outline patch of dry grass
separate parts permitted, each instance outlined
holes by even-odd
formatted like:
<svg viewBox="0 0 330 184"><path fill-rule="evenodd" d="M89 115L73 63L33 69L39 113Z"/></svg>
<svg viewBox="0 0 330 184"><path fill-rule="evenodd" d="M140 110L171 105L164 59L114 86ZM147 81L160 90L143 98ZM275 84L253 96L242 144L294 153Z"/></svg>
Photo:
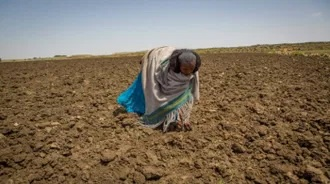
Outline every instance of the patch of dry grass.
<svg viewBox="0 0 330 184"><path fill-rule="evenodd" d="M266 53L275 54L294 55L315 56L315 55L319 56L330 57L330 42L305 42L307 43L279 44L271 44L257 45L237 47L231 47L209 48L198 48L194 50L200 54L204 54L227 53ZM106 58L123 57L142 56L148 51L139 51L135 52L122 52L116 53L109 55L93 55L85 54L75 55L63 57L58 57L36 58L23 59L7 60L2 60L2 62L16 62L29 61L52 60L62 60L75 59L98 58Z"/></svg>

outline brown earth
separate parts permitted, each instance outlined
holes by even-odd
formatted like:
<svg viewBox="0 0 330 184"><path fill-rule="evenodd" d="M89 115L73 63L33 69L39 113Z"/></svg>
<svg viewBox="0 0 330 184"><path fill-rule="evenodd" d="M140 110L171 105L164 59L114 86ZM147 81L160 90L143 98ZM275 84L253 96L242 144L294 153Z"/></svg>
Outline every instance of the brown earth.
<svg viewBox="0 0 330 184"><path fill-rule="evenodd" d="M137 123L137 117L132 114L126 114L116 103L117 96L131 84L139 70L139 57L105 59L8 63L0 63L0 183L7 183L329 183L330 171L330 60L321 57L288 56L259 54L220 54L216 55L202 55L201 79L201 102L194 106L192 117L193 130L189 132L172 132L166 133L141 127Z"/></svg>

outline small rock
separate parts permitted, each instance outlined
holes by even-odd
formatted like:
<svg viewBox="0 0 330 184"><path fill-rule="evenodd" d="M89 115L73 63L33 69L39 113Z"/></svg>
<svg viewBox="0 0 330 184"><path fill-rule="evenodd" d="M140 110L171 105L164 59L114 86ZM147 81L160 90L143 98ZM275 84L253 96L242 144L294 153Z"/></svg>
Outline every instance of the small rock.
<svg viewBox="0 0 330 184"><path fill-rule="evenodd" d="M234 143L231 148L234 153L242 153L246 152L246 149L241 145L237 143Z"/></svg>
<svg viewBox="0 0 330 184"><path fill-rule="evenodd" d="M92 143L93 141L93 137L88 137L87 140L88 143Z"/></svg>
<svg viewBox="0 0 330 184"><path fill-rule="evenodd" d="M195 161L194 164L195 168L200 169L201 169L203 165L201 160L199 159Z"/></svg>
<svg viewBox="0 0 330 184"><path fill-rule="evenodd" d="M261 160L265 158L267 156L263 154L257 154L253 156L253 158L260 161Z"/></svg>
<svg viewBox="0 0 330 184"><path fill-rule="evenodd" d="M226 145L222 142L221 142L215 147L218 149L222 150L226 148Z"/></svg>
<svg viewBox="0 0 330 184"><path fill-rule="evenodd" d="M6 136L7 135L13 134L13 133L17 132L17 130L10 128L6 128L2 130L2 134Z"/></svg>
<svg viewBox="0 0 330 184"><path fill-rule="evenodd" d="M87 182L90 178L90 173L88 171L84 170L81 177L83 181Z"/></svg>
<svg viewBox="0 0 330 184"><path fill-rule="evenodd" d="M265 107L260 104L256 102L253 106L252 104L251 110L256 113L259 114L264 114Z"/></svg>
<svg viewBox="0 0 330 184"><path fill-rule="evenodd" d="M106 164L114 160L116 157L117 156L115 152L111 150L106 150L102 152L101 155L102 155L101 158L101 162L105 164Z"/></svg>
<svg viewBox="0 0 330 184"><path fill-rule="evenodd" d="M146 180L144 175L142 173L138 172L134 172L133 175L133 179L134 183L138 184L142 184L145 183Z"/></svg>
<svg viewBox="0 0 330 184"><path fill-rule="evenodd" d="M75 138L79 138L81 134L77 131L73 131L72 136Z"/></svg>
<svg viewBox="0 0 330 184"><path fill-rule="evenodd" d="M58 175L58 182L62 183L66 183L65 182L66 179L64 175Z"/></svg>
<svg viewBox="0 0 330 184"><path fill-rule="evenodd" d="M77 175L77 172L72 172L74 171L70 172L70 176L74 177L73 178L77 177L78 173Z"/></svg>
<svg viewBox="0 0 330 184"><path fill-rule="evenodd" d="M148 159L149 160L153 163L157 163L159 161L157 155L153 152L148 150L147 152L146 150L146 155Z"/></svg>
<svg viewBox="0 0 330 184"><path fill-rule="evenodd" d="M243 126L242 127L241 125L240 130L242 133L246 133L248 131L247 127Z"/></svg>
<svg viewBox="0 0 330 184"><path fill-rule="evenodd" d="M228 140L230 138L231 134L227 132L223 132L223 136L222 134L224 140Z"/></svg>
<svg viewBox="0 0 330 184"><path fill-rule="evenodd" d="M68 130L69 130L74 127L76 123L72 121L70 122L63 127L63 129Z"/></svg>
<svg viewBox="0 0 330 184"><path fill-rule="evenodd" d="M31 129L29 130L28 130L27 134L31 136L35 135L36 133L36 131Z"/></svg>
<svg viewBox="0 0 330 184"><path fill-rule="evenodd" d="M7 137L1 133L0 134L0 140L3 139L5 139Z"/></svg>
<svg viewBox="0 0 330 184"><path fill-rule="evenodd" d="M228 122L224 122L223 124L222 122L222 127L224 130L231 131L236 131L236 127L232 124L231 124Z"/></svg>
<svg viewBox="0 0 330 184"><path fill-rule="evenodd" d="M299 178L297 176L291 172L287 172L285 175L286 177L290 179L291 183L298 183L299 182Z"/></svg>
<svg viewBox="0 0 330 184"><path fill-rule="evenodd" d="M48 166L46 166L44 170L45 170L45 173L44 178L51 178L54 174L54 169L52 167Z"/></svg>
<svg viewBox="0 0 330 184"><path fill-rule="evenodd" d="M314 160L313 161L309 161L309 165L314 167L317 168L322 168L322 163L318 161Z"/></svg>
<svg viewBox="0 0 330 184"><path fill-rule="evenodd" d="M148 135L150 135L154 133L155 131L153 129L147 128L143 128L143 132Z"/></svg>
<svg viewBox="0 0 330 184"><path fill-rule="evenodd" d="M14 180L12 179L8 179L6 183L7 184L14 184Z"/></svg>
<svg viewBox="0 0 330 184"><path fill-rule="evenodd" d="M69 150L64 150L62 153L63 156L67 157L72 155L72 152Z"/></svg>
<svg viewBox="0 0 330 184"><path fill-rule="evenodd" d="M266 126L262 125L260 126L259 126L257 131L258 131L259 136L263 136L267 135L268 131L268 128Z"/></svg>
<svg viewBox="0 0 330 184"><path fill-rule="evenodd" d="M21 153L23 154L15 155L13 159L15 163L19 163L25 160L26 156L26 154L25 153Z"/></svg>
<svg viewBox="0 0 330 184"><path fill-rule="evenodd" d="M219 164L217 164L213 166L215 171L219 174L224 177L227 175L226 172L227 169L226 166Z"/></svg>
<svg viewBox="0 0 330 184"><path fill-rule="evenodd" d="M301 112L301 115L305 117L309 114L306 112Z"/></svg>
<svg viewBox="0 0 330 184"><path fill-rule="evenodd" d="M86 170L90 169L90 165L82 161L79 162L75 165L80 168L82 170Z"/></svg>
<svg viewBox="0 0 330 184"><path fill-rule="evenodd" d="M286 173L289 172L290 172L290 168L289 168L285 165L277 164L273 164L271 165L270 166L270 172L273 174L281 174L281 175Z"/></svg>
<svg viewBox="0 0 330 184"><path fill-rule="evenodd" d="M132 148L132 146L130 145L121 145L120 149L116 151L116 154L120 157L124 155L129 152Z"/></svg>
<svg viewBox="0 0 330 184"><path fill-rule="evenodd" d="M121 121L121 126L125 128L126 127L132 127L133 123L126 120L125 121Z"/></svg>
<svg viewBox="0 0 330 184"><path fill-rule="evenodd" d="M51 149L60 149L60 147L57 143L53 142L55 143L51 143L50 146Z"/></svg>
<svg viewBox="0 0 330 184"><path fill-rule="evenodd" d="M35 151L35 152L41 149L44 145L43 143L39 142L37 142L34 146L33 144L34 149L33 147L33 151Z"/></svg>
<svg viewBox="0 0 330 184"><path fill-rule="evenodd" d="M47 155L43 152L42 152L38 155L43 158Z"/></svg>
<svg viewBox="0 0 330 184"><path fill-rule="evenodd" d="M75 126L79 132L82 132L84 128L85 125L83 123L79 122L75 125Z"/></svg>
<svg viewBox="0 0 330 184"><path fill-rule="evenodd" d="M249 180L254 181L256 179L256 175L254 171L252 170L247 170L245 174L245 178Z"/></svg>
<svg viewBox="0 0 330 184"><path fill-rule="evenodd" d="M129 173L130 173L130 169L126 167L124 168L120 168L119 171L120 171L119 174L119 179L123 181L125 181L126 180Z"/></svg>
<svg viewBox="0 0 330 184"><path fill-rule="evenodd" d="M307 165L305 172L305 174L304 175L309 177L310 178L311 178L312 183L327 183L329 181L325 175L323 174L322 170L321 170L310 165Z"/></svg>
<svg viewBox="0 0 330 184"><path fill-rule="evenodd" d="M50 125L55 126L57 126L62 125L58 122L51 122Z"/></svg>
<svg viewBox="0 0 330 184"><path fill-rule="evenodd" d="M52 129L52 127L46 127L45 129L47 133L50 133Z"/></svg>
<svg viewBox="0 0 330 184"><path fill-rule="evenodd" d="M198 172L194 174L194 177L196 178L200 178L204 175L200 172Z"/></svg>
<svg viewBox="0 0 330 184"><path fill-rule="evenodd" d="M4 120L7 119L7 116L2 114L0 114L0 120Z"/></svg>
<svg viewBox="0 0 330 184"><path fill-rule="evenodd" d="M66 177L67 176L70 174L70 170L67 168L63 168L63 173Z"/></svg>
<svg viewBox="0 0 330 184"><path fill-rule="evenodd" d="M44 128L48 127L57 126L61 124L58 122L45 122L43 123L38 123L35 125L39 128Z"/></svg>
<svg viewBox="0 0 330 184"><path fill-rule="evenodd" d="M38 181L42 179L44 174L44 171L42 171L32 174L30 174L27 176L27 180L31 183L33 183L33 181Z"/></svg>
<svg viewBox="0 0 330 184"><path fill-rule="evenodd" d="M14 124L14 126L18 126L19 125L16 121Z"/></svg>
<svg viewBox="0 0 330 184"><path fill-rule="evenodd" d="M147 166L142 169L142 174L145 176L146 180L159 180L163 175L162 171L157 167L149 166Z"/></svg>
<svg viewBox="0 0 330 184"><path fill-rule="evenodd" d="M272 154L267 154L266 158L269 160L275 160L276 158L276 156Z"/></svg>
<svg viewBox="0 0 330 184"><path fill-rule="evenodd" d="M192 166L194 164L192 160L186 157L185 157L181 159L180 158L179 164L181 165L188 166Z"/></svg>

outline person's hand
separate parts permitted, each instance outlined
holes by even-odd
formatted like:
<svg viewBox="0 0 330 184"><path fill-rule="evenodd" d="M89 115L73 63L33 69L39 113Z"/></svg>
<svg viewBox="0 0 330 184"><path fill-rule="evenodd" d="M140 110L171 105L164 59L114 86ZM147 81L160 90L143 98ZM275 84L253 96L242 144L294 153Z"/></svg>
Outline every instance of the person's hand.
<svg viewBox="0 0 330 184"><path fill-rule="evenodd" d="M184 131L191 131L192 130L191 123L189 122L185 122L184 125Z"/></svg>
<svg viewBox="0 0 330 184"><path fill-rule="evenodd" d="M181 120L177 122L177 126L178 130L188 131L192 130L192 128L190 122L183 121L185 120L182 118L182 114L180 113L179 112L180 119Z"/></svg>

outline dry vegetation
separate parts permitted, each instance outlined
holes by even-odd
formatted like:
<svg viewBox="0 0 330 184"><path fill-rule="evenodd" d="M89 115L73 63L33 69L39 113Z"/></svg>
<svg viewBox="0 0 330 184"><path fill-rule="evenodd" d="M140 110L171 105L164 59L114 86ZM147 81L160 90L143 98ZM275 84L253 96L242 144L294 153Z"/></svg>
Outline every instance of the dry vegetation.
<svg viewBox="0 0 330 184"><path fill-rule="evenodd" d="M294 55L302 55L306 56L317 55L326 57L330 57L330 42L307 42L305 43L283 44L271 44L259 45L236 47L232 47L210 48L202 48L194 49L200 54L208 54L229 53L269 53L273 54ZM139 51L135 52L125 52L115 53L108 55L96 55L84 54L68 56L64 55L55 55L54 57L42 58L37 58L37 57L26 59L7 60L3 60L3 62L10 62L29 61L52 60L58 60L81 59L86 59L105 58L124 57L128 57L141 56L147 51Z"/></svg>

